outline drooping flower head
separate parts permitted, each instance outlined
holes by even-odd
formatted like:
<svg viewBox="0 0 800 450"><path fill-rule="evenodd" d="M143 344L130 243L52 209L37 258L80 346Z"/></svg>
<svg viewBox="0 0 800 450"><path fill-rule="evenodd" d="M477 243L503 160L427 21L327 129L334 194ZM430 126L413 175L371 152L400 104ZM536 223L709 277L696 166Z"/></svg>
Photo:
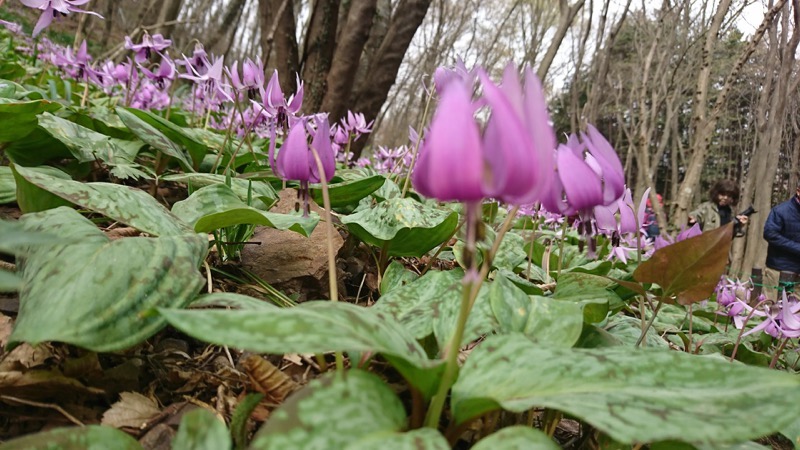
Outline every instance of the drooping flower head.
<svg viewBox="0 0 800 450"><path fill-rule="evenodd" d="M86 41L84 40L79 48L77 52L73 52L71 48L67 47L61 52L54 53L53 61L55 65L62 69L72 78L83 81L89 76L90 63L93 58L88 54Z"/></svg>
<svg viewBox="0 0 800 450"><path fill-rule="evenodd" d="M246 98L250 100L255 100L257 93L263 91L265 82L264 73L264 69L262 61L258 58L254 61L248 58L242 64L242 71L241 75L239 74L238 61L234 61L233 65L229 68L225 69L228 75L231 79L231 83L235 90L240 93L242 99Z"/></svg>
<svg viewBox="0 0 800 450"><path fill-rule="evenodd" d="M91 14L101 18L101 15L91 11L87 11L77 7L87 3L91 0L19 0L26 6L42 10L42 13L34 28L32 35L36 36L51 24L54 18L65 16L72 12Z"/></svg>
<svg viewBox="0 0 800 450"><path fill-rule="evenodd" d="M474 202L486 197L493 197L515 205L536 202L549 184L553 169L551 156L555 142L555 135L549 119L540 83L529 67L525 72L525 86L521 85L513 64L509 64L504 74L502 87L495 85L486 74L479 70L483 94L482 102L473 102L470 85L462 79L453 79L444 86L439 104L426 137L423 141L413 176L414 188L423 195L445 201ZM474 116L480 103L485 102L490 114L483 134Z"/></svg>
<svg viewBox="0 0 800 450"><path fill-rule="evenodd" d="M177 74L174 63L169 56L165 54L162 58L157 70L150 70L143 66L139 65L140 69L147 79L151 80L156 87L161 90L165 90L176 78Z"/></svg>
<svg viewBox="0 0 800 450"><path fill-rule="evenodd" d="M295 115L299 112L302 105L304 93L303 84L298 77L296 80L297 86L296 93L288 98L285 98L280 86L279 78L277 70L275 70L267 85L266 89L262 94L263 102L265 109L275 120L279 127L288 127L288 122L287 115Z"/></svg>
<svg viewBox="0 0 800 450"><path fill-rule="evenodd" d="M150 35L145 31L142 37L142 42L138 44L134 44L130 36L125 36L125 48L135 52L135 61L140 64L150 59L155 53L159 53L169 47L172 43L172 41L164 38L161 34Z"/></svg>

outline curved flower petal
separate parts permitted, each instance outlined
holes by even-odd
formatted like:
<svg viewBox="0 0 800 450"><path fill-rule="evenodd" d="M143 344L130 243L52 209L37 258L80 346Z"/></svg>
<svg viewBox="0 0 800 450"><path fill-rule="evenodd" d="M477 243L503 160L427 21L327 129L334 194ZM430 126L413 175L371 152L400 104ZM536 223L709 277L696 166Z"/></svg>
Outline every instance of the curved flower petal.
<svg viewBox="0 0 800 450"><path fill-rule="evenodd" d="M288 180L309 181L311 177L311 172L310 165L311 161L305 129L305 125L301 120L291 128L285 141L277 157L277 165L282 178Z"/></svg>
<svg viewBox="0 0 800 450"><path fill-rule="evenodd" d="M622 165L616 152L610 144L605 138L595 127L590 124L587 128L587 132L583 135L583 139L589 150L595 157L603 172L603 204L608 204L618 199L624 193L624 171Z"/></svg>
<svg viewBox="0 0 800 450"><path fill-rule="evenodd" d="M586 162L575 155L572 150L565 146L560 146L558 151L557 158L558 174L563 184L570 210L569 214L590 208L603 203L603 189L600 179L594 171Z"/></svg>
<svg viewBox="0 0 800 450"><path fill-rule="evenodd" d="M48 8L44 10L36 24L31 35L35 37L51 24L54 16L52 7L48 7Z"/></svg>
<svg viewBox="0 0 800 450"><path fill-rule="evenodd" d="M317 130L312 141L312 145L316 151L322 163L323 168L326 181L330 181L334 175L335 169L335 156L332 148L330 128L327 117L322 117L317 124ZM313 183L319 183L321 179L316 161L311 159L311 177L309 181Z"/></svg>
<svg viewBox="0 0 800 450"><path fill-rule="evenodd" d="M413 182L416 190L427 197L433 197L443 201L475 201L484 198L483 185L484 162L479 131L473 117L473 107L470 93L462 82L458 80L448 84L443 94L420 152L420 156L413 174Z"/></svg>

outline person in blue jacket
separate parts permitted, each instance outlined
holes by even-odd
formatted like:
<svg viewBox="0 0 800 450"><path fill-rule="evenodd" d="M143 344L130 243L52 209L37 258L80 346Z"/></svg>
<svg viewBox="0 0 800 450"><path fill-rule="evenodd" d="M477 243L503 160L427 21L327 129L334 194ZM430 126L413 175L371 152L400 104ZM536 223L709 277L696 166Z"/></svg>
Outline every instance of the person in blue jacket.
<svg viewBox="0 0 800 450"><path fill-rule="evenodd" d="M771 210L764 227L763 237L768 243L768 249L765 269L763 274L764 292L767 297L773 300L777 299L777 289L781 271L795 273L795 280L800 272L800 184L798 184L795 195L790 199L779 204Z"/></svg>

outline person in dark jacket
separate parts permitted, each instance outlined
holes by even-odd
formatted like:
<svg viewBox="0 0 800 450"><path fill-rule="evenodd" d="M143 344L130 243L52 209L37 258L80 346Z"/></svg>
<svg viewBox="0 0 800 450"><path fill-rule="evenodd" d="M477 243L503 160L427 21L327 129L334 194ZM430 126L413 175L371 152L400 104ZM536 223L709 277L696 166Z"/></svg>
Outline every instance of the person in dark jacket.
<svg viewBox="0 0 800 450"><path fill-rule="evenodd" d="M768 243L768 249L765 269L763 274L764 292L767 297L773 300L777 299L777 289L781 271L795 273L795 279L800 272L800 183L793 197L776 206L771 210L764 227L763 237Z"/></svg>

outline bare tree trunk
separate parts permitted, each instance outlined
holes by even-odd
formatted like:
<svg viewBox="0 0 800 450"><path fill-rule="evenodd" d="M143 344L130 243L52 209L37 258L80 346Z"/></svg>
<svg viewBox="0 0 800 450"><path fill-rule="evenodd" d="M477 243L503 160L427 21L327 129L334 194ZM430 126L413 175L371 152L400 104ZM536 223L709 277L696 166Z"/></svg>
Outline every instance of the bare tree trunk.
<svg viewBox="0 0 800 450"><path fill-rule="evenodd" d="M756 47L775 15L787 1L781 0L766 14L762 23L756 31L747 47L726 79L716 99L712 113L707 115L708 93L710 85L710 61L717 42L719 29L725 14L730 6L731 0L722 0L719 4L710 28L707 33L705 46L703 52L703 65L697 81L697 90L694 100L695 110L692 120L692 150L690 159L684 179L681 184L676 202L676 209L672 220L674 225L678 227L687 221L689 208L696 189L698 188L704 162L715 128L731 87L735 78Z"/></svg>
<svg viewBox="0 0 800 450"><path fill-rule="evenodd" d="M376 53L369 70L371 76L369 83L365 83L356 95L355 99L354 110L362 112L368 121L376 118L388 95L389 91L394 83L400 66L413 37L424 18L432 0L400 0L386 35ZM352 150L356 159L360 156L366 139L355 141Z"/></svg>
<svg viewBox="0 0 800 450"><path fill-rule="evenodd" d="M286 94L294 93L296 88L295 77L300 71L298 48L296 37L296 27L293 0L259 0L259 21L261 28L261 42L263 57L265 64L278 70L280 77L281 90Z"/></svg>
<svg viewBox="0 0 800 450"><path fill-rule="evenodd" d="M217 54L223 54L227 52L236 30L236 27L241 17L246 1L247 0L233 0L228 2L221 23L217 28L214 35L206 41L209 45L209 52Z"/></svg>
<svg viewBox="0 0 800 450"><path fill-rule="evenodd" d="M170 37L175 27L174 23L178 18L183 2L183 0L164 0L159 11L158 20L159 27L155 29L155 34L161 34L167 37Z"/></svg>
<svg viewBox="0 0 800 450"><path fill-rule="evenodd" d="M796 27L800 22L799 0L793 0L792 5L786 7L783 16L780 42L773 42L778 48L779 58L777 62L777 73L773 72L775 77L775 88L771 93L769 111L766 123L765 135L753 157L755 167L750 176L757 181L753 194L753 207L762 213L751 216L748 228L745 254L741 269L748 274L754 266L762 266L766 257L766 246L762 237L763 227L772 204L772 193L783 141L783 134L786 117L787 97L792 88L796 88L797 78L793 79L792 74L796 64L795 53L800 42L800 31ZM790 11L793 12L794 24L792 35L788 37ZM765 90L763 95L770 95Z"/></svg>
<svg viewBox="0 0 800 450"><path fill-rule="evenodd" d="M561 15L559 25L547 51L544 56L542 61L539 66L537 73L540 79L544 80L567 32L573 23L575 17L584 5L585 0L577 0L573 6L568 5L568 0L559 0L559 6Z"/></svg>
<svg viewBox="0 0 800 450"><path fill-rule="evenodd" d="M343 29L340 39L333 57L331 68L327 78L327 90L320 110L330 112L330 122L338 121L345 113L348 107L347 102L352 91L364 47L368 39L377 7L377 0L360 0L350 6L346 22L339 28Z"/></svg>
<svg viewBox="0 0 800 450"><path fill-rule="evenodd" d="M316 0L314 6L306 36L301 63L305 94L304 99L304 111L309 112L315 112L319 110L326 92L328 75L331 68L334 51L337 45L335 39L338 22L340 0Z"/></svg>

